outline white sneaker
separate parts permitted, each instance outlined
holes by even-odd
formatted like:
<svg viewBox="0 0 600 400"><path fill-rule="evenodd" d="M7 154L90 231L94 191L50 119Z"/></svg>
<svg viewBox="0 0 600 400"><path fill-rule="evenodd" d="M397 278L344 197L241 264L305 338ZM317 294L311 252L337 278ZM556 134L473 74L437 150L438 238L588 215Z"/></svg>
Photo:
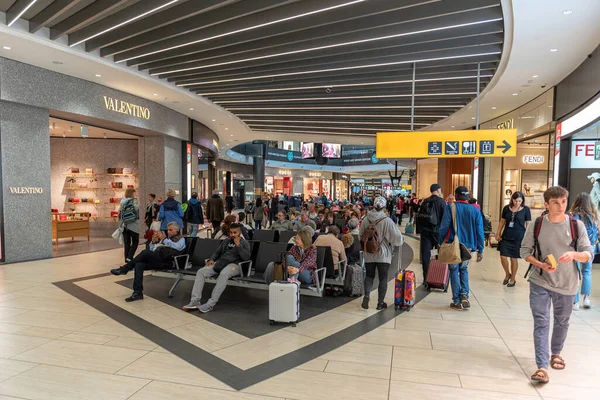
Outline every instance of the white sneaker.
<svg viewBox="0 0 600 400"><path fill-rule="evenodd" d="M591 308L591 301L589 296L588 295L584 295L583 304L584 308L588 309Z"/></svg>
<svg viewBox="0 0 600 400"><path fill-rule="evenodd" d="M579 311L580 309L579 302L575 302L574 304L573 302L573 311Z"/></svg>

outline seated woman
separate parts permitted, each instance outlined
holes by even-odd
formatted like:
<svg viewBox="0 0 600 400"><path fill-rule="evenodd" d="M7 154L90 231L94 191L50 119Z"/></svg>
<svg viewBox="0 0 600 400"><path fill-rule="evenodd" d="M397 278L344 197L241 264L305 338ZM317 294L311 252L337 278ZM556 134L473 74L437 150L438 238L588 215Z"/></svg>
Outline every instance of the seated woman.
<svg viewBox="0 0 600 400"><path fill-rule="evenodd" d="M347 259L349 264L358 264L360 260L360 242L356 241L353 235L348 233L343 235L341 240L344 246L345 251Z"/></svg>
<svg viewBox="0 0 600 400"><path fill-rule="evenodd" d="M226 216L221 225L220 230L215 236L214 239L223 240L229 238L230 228L231 224L236 223L237 217L236 215L231 215L231 214Z"/></svg>
<svg viewBox="0 0 600 400"><path fill-rule="evenodd" d="M290 281L299 283L303 285L312 285L315 281L315 273L317 265L317 253L316 248L312 243L311 235L308 229L303 229L298 231L295 237L295 244L288 253L285 260L285 266L287 269L290 279Z"/></svg>

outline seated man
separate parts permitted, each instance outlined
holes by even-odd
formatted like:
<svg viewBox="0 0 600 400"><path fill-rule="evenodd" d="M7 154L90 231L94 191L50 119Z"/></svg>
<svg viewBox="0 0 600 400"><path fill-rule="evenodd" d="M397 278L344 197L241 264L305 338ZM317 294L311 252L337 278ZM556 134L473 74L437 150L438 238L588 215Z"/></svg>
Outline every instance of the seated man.
<svg viewBox="0 0 600 400"><path fill-rule="evenodd" d="M186 312L197 308L204 313L211 311L217 303L221 295L227 286L228 280L235 276L240 275L240 268L239 263L250 259L251 255L251 248L249 242L244 239L241 235L241 226L237 223L233 223L229 228L229 238L223 240L218 248L208 261L206 265L197 272L189 304L182 307ZM205 279L218 275L217 282L212 292L211 297L206 303L201 305L201 300Z"/></svg>
<svg viewBox="0 0 600 400"><path fill-rule="evenodd" d="M269 229L272 230L282 231L293 230L293 225L291 221L287 220L286 219L286 213L283 211L279 211L277 214L277 220L273 223Z"/></svg>
<svg viewBox="0 0 600 400"><path fill-rule="evenodd" d="M337 270L339 261L346 261L346 254L345 250L344 245L338 238L340 231L338 227L334 225L330 226L327 234L323 234L319 235L314 243L315 246L324 246L331 247L333 260L334 269Z"/></svg>
<svg viewBox="0 0 600 400"><path fill-rule="evenodd" d="M170 222L167 227L169 236L167 239L163 231L155 231L150 245L148 250L144 250L120 268L113 269L109 272L114 275L125 275L130 270L135 269L133 288L133 294L124 300L130 302L143 299L143 274L145 270L151 270L164 268L168 268L174 256L180 255L185 248L185 240L180 233L180 228L178 222Z"/></svg>
<svg viewBox="0 0 600 400"><path fill-rule="evenodd" d="M294 231L298 231L302 229L306 226L310 226L313 230L316 230L316 225L314 221L310 219L308 213L304 212L303 211L299 219L294 225Z"/></svg>

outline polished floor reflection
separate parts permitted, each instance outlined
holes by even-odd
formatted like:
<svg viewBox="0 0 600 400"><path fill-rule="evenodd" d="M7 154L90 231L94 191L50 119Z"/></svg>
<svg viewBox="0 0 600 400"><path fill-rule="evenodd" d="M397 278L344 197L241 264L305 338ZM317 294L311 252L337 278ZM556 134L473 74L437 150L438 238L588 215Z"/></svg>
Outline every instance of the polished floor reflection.
<svg viewBox="0 0 600 400"><path fill-rule="evenodd" d="M502 272L496 250L486 249L484 262L471 265L472 309L458 313L449 309L449 293L432 293L420 301L412 311L395 316L392 309L383 313L360 309L359 300L354 300L308 319L294 328L284 328L251 339L197 316L192 316L149 296L144 301L128 304L122 300L131 291L117 282L124 278L102 275L121 261L121 251L117 250L4 266L0 270L0 399L171 399L175 397L194 399L406 399L566 399L595 398L600 388L600 372L593 366L600 355L600 305L593 300L592 309L575 312L564 353L568 368L563 371L550 371L551 382L545 386L532 386L527 378L535 369L527 285L521 278L514 289L501 286ZM288 355L298 357L360 328L378 318L379 326L332 350L321 354L296 367L266 377L239 391L215 377L215 371L205 372L136 331L138 325L119 322L57 287L52 283L80 279L75 286L120 311L118 319L133 314L140 322L197 347L242 373L268 372ZM414 262L411 266L419 275L420 266ZM600 290L594 289L592 299L599 298ZM419 242L407 239L415 250ZM391 317L385 323L383 315Z"/></svg>

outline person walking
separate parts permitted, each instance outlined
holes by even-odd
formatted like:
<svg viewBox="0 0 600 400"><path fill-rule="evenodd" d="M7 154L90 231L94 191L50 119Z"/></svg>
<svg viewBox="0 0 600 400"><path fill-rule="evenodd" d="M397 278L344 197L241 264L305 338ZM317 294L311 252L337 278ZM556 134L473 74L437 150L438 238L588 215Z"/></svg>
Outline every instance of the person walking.
<svg viewBox="0 0 600 400"><path fill-rule="evenodd" d="M161 230L166 233L168 230L168 224L171 222L176 222L179 226L181 231L183 228L183 220L184 214L181 203L175 199L176 193L174 189L168 189L166 193L167 200L162 203L159 210L158 220L161 221Z"/></svg>
<svg viewBox="0 0 600 400"><path fill-rule="evenodd" d="M575 262L586 263L592 262L594 256L584 223L566 214L569 192L560 186L548 188L544 193L544 204L549 213L535 219L535 224L529 224L521 245L520 256L531 265L526 274L529 278L530 290L529 299L534 322L533 336L537 369L530 379L534 382L549 383L548 365L554 369L561 370L567 366L561 354L568 333L570 317L572 313L575 296L578 290L579 272ZM554 322L550 347L549 340L551 314L551 303Z"/></svg>
<svg viewBox="0 0 600 400"><path fill-rule="evenodd" d="M595 253L598 246L598 241L600 221L600 217L597 209L593 204L591 196L587 193L583 192L578 195L572 206L570 211L574 218L583 222L586 229L587 235ZM583 297L583 308L591 308L591 299L590 301L592 278L592 264L593 260L586 262L582 262L576 261L582 279L581 290L576 293L573 306L573 311L580 311L580 291Z"/></svg>
<svg viewBox="0 0 600 400"><path fill-rule="evenodd" d="M439 231L446 203L442 197L442 188L438 183L430 185L430 190L431 196L424 200L421 206L417 221L418 232L420 235L420 252L423 271L423 282L427 282L427 274L431 257L431 250L438 245Z"/></svg>
<svg viewBox="0 0 600 400"><path fill-rule="evenodd" d="M123 226L124 256L126 264L134 258L139 242L139 205L138 201L135 197L135 189L131 188L127 188L123 199L121 200L118 214L119 224Z"/></svg>
<svg viewBox="0 0 600 400"><path fill-rule="evenodd" d="M156 200L156 196L153 192L148 195L148 203L146 209L144 220L148 230L151 226L153 221L157 220L158 215L160 207Z"/></svg>
<svg viewBox="0 0 600 400"><path fill-rule="evenodd" d="M378 292L378 299L376 309L382 310L388 307L384 300L386 295L388 283L388 273L391 263L393 250L394 246L402 246L404 239L397 225L389 218L385 215L386 205L386 200L382 197L377 197L374 201L374 209L367 213L365 219L360 227L359 236L362 240L365 232L369 226L374 225L377 236L378 243L380 246L377 252L373 254L365 251L364 256L366 272L366 276L364 284L365 294L361 305L364 310L369 308L370 293L372 288L376 271L378 274L379 281Z"/></svg>
<svg viewBox="0 0 600 400"><path fill-rule="evenodd" d="M503 208L499 225L495 238L499 242L498 249L500 252L501 263L505 273L503 284L509 287L514 287L516 283L517 272L519 264L521 242L525 234L527 227L531 220L531 214L530 210L525 204L525 198L522 192L516 191L511 197L510 203ZM510 270L509 267L509 258L510 260Z"/></svg>
<svg viewBox="0 0 600 400"><path fill-rule="evenodd" d="M224 209L225 207L223 199L219 196L219 192L216 188L212 193L212 197L207 201L206 208L206 216L209 221L211 221L213 228L213 237L218 232L221 223L225 217L225 213Z"/></svg>
<svg viewBox="0 0 600 400"><path fill-rule="evenodd" d="M199 226L204 224L204 218L203 213L202 206L198 198L198 193L193 192L190 199L188 201L188 207L185 214L185 218L187 222L190 226L189 231L189 236L194 237L197 235Z"/></svg>
<svg viewBox="0 0 600 400"><path fill-rule="evenodd" d="M469 197L468 187L460 186L455 189L455 203L448 204L444 210L439 233L439 243L443 243L448 235L448 242L452 242L457 235L460 243L466 247L470 253L477 251L477 263L483 259L484 242L483 223L480 211L468 203ZM452 299L451 308L458 311L470 308L469 293L470 293L468 268L469 260L465 260L458 264L450 264L449 269L452 292ZM456 231L453 223L456 223Z"/></svg>
<svg viewBox="0 0 600 400"><path fill-rule="evenodd" d="M261 230L262 228L262 224L263 220L266 216L266 210L265 212L266 204L263 203L261 197L257 198L253 213L253 217L255 224L255 229L257 230Z"/></svg>
<svg viewBox="0 0 600 400"><path fill-rule="evenodd" d="M234 206L234 199L232 195L231 194L227 194L225 198L225 201L227 213L229 216L232 213L235 207Z"/></svg>

